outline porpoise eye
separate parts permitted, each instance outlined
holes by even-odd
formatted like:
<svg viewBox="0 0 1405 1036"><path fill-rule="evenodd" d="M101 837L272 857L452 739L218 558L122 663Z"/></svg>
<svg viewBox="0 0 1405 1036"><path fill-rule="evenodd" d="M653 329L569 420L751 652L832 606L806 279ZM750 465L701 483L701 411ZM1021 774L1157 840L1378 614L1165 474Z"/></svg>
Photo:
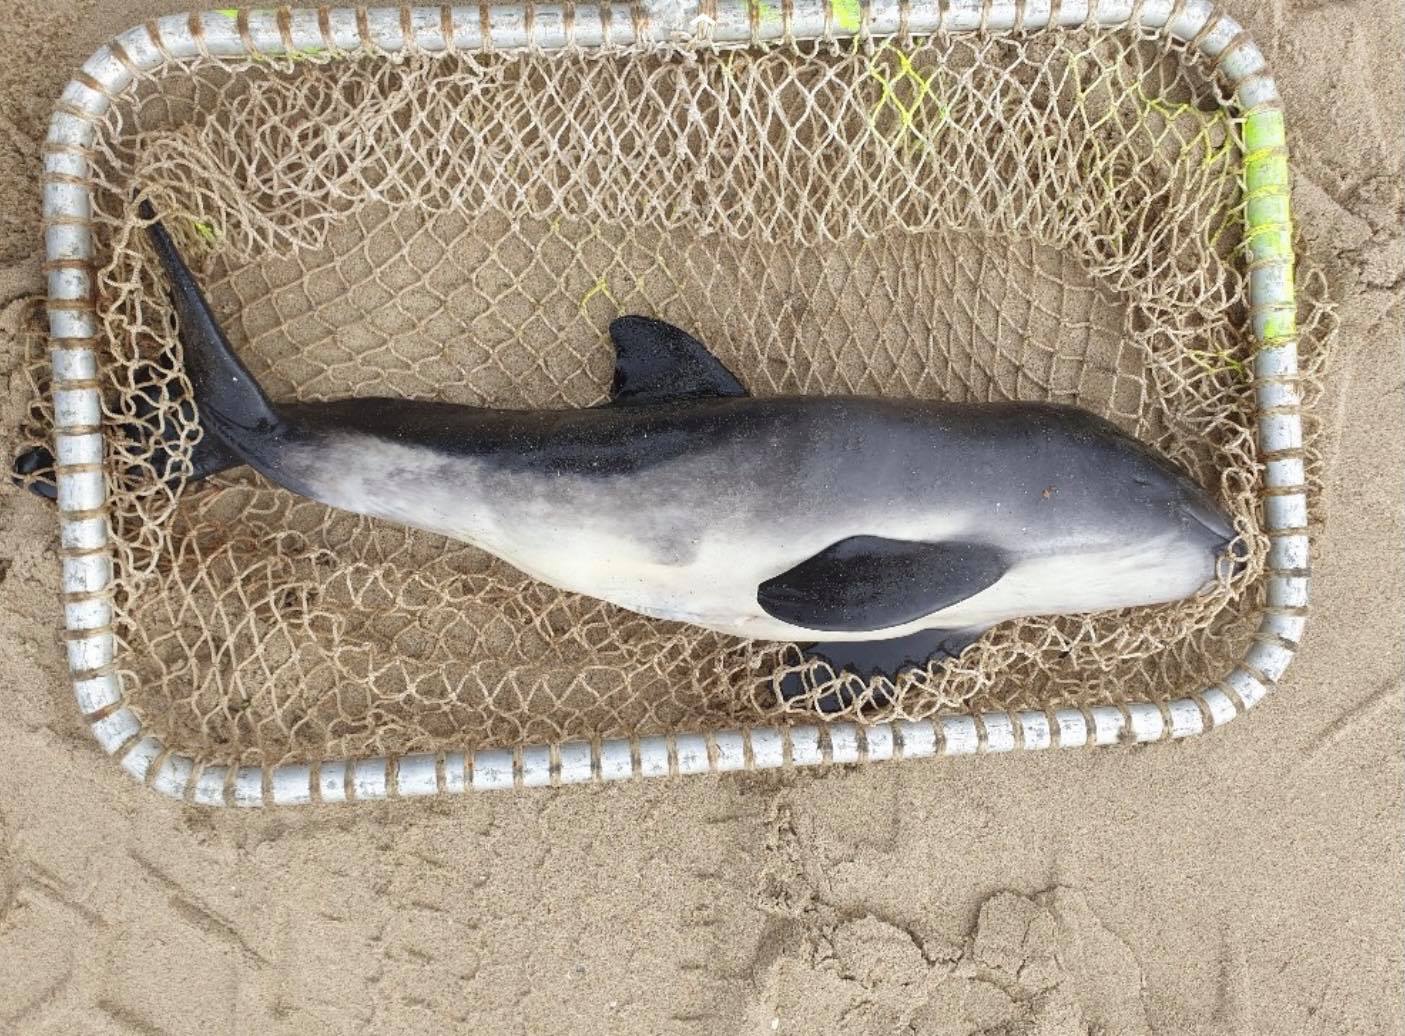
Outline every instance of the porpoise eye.
<svg viewBox="0 0 1405 1036"><path fill-rule="evenodd" d="M1134 483L1140 486L1147 486L1151 484L1149 479L1139 476L1134 476L1133 479Z"/></svg>

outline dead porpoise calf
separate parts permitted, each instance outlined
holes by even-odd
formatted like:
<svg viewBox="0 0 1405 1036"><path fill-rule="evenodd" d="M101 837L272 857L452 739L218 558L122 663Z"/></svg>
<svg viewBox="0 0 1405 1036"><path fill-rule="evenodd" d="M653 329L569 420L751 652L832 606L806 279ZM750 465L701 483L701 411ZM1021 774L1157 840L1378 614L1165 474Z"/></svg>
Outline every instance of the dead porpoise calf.
<svg viewBox="0 0 1405 1036"><path fill-rule="evenodd" d="M278 485L327 505L419 528L476 545L546 583L658 618L685 622L741 637L801 642L833 666L872 676L958 653L992 625L1016 617L1088 612L1168 602L1193 595L1215 579L1218 560L1236 537L1228 517L1208 494L1170 463L1094 414L1046 403L965 404L858 397L754 398L702 344L669 323L637 316L621 317L609 327L617 358L610 403L577 410L506 410L386 398L273 404L234 353L166 229L154 222L149 231L171 284L186 367L205 436L195 461L200 476L245 463Z"/></svg>

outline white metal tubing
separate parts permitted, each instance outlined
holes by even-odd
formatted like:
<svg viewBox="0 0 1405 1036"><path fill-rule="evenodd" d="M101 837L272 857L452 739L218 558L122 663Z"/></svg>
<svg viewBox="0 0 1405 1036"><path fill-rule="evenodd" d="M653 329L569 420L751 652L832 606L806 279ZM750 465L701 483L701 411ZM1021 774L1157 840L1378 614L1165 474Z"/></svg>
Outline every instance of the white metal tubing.
<svg viewBox="0 0 1405 1036"><path fill-rule="evenodd" d="M1206 0L875 0L865 5L803 0L764 9L745 0L657 0L636 4L418 7L217 12L165 17L126 32L94 53L63 92L46 136L43 196L58 487L68 654L77 702L97 741L133 775L168 796L204 805L335 802L674 775L1164 740L1190 736L1225 724L1260 701L1282 676L1302 635L1308 598L1309 551L1296 345L1292 333L1293 281L1279 95L1259 50L1238 24ZM545 50L626 45L642 40L734 44L817 38L980 32L1079 26L1126 26L1188 42L1212 63L1231 88L1238 112L1263 140L1246 141L1249 209L1248 257L1252 331L1260 345L1255 360L1259 450L1266 459L1264 517L1269 536L1268 609L1246 660L1216 685L1166 704L1136 702L1120 707L945 715L936 719L875 724L794 725L488 750L232 769L180 754L143 731L112 670L114 646L107 592L112 579L104 480L94 465L102 460L94 298L90 153L98 121L138 74L207 54L235 59L253 53L328 61L356 51Z"/></svg>

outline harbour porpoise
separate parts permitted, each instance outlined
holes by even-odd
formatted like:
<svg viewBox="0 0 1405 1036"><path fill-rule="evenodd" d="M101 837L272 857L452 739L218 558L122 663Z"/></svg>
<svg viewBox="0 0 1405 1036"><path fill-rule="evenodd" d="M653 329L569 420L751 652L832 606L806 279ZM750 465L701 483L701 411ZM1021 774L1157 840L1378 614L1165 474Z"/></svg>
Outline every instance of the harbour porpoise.
<svg viewBox="0 0 1405 1036"><path fill-rule="evenodd" d="M340 508L473 543L541 581L643 614L749 638L796 642L834 668L872 677L957 654L995 623L1018 617L1090 612L1182 600L1210 584L1236 536L1228 516L1210 495L1178 468L1101 417L1075 407L1039 402L974 404L849 396L754 397L704 345L678 327L643 316L622 316L609 326L617 358L609 403L579 410L511 410L389 398L273 403L239 360L168 232L144 205L149 233L170 284L185 366L204 435L192 460L197 478L244 463L294 493ZM832 694L822 709L847 705Z"/></svg>

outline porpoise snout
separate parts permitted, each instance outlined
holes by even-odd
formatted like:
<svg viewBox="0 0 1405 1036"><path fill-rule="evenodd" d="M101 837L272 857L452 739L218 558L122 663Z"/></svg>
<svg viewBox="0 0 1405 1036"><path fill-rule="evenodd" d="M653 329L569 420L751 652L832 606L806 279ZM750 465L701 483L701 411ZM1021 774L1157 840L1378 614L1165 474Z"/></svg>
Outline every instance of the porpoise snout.
<svg viewBox="0 0 1405 1036"><path fill-rule="evenodd" d="M1248 564L1248 547L1235 531L1230 515L1203 489L1185 476L1178 479L1177 508L1187 528L1203 541L1214 557L1217 569L1220 557L1230 556L1234 576L1242 574Z"/></svg>
<svg viewBox="0 0 1405 1036"><path fill-rule="evenodd" d="M1203 548L1210 554L1208 568L1213 575L1226 551L1232 551L1237 574L1247 562L1247 548L1239 539L1230 516L1217 500L1181 467L1169 458L1104 421L1098 420L1093 425L1100 430L1105 450L1096 460L1096 470L1116 475L1114 492L1123 493L1150 518L1151 526L1161 533L1168 531L1164 523L1168 517L1193 555Z"/></svg>

